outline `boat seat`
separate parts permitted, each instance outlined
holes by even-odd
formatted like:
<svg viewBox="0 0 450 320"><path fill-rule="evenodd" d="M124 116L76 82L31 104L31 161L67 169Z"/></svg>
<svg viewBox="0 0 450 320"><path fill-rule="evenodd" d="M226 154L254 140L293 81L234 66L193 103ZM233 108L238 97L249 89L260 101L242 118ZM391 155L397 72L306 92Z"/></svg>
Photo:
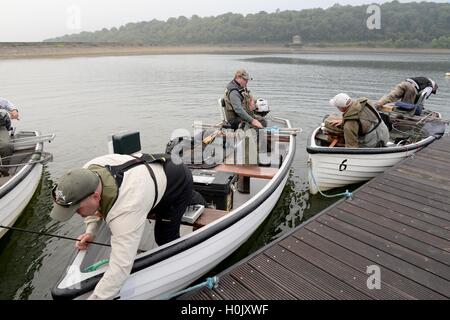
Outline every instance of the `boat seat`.
<svg viewBox="0 0 450 320"><path fill-rule="evenodd" d="M182 225L186 225L193 226L193 231L194 231L224 216L229 213L229 211L219 210L207 208L205 208L201 215L192 223L190 223L182 221L181 223ZM154 213L150 213L147 217L149 219L154 220L156 219L156 215Z"/></svg>
<svg viewBox="0 0 450 320"><path fill-rule="evenodd" d="M193 231L194 231L206 225L211 223L220 218L228 214L229 213L228 211L206 208L203 212L199 217L193 224Z"/></svg>
<svg viewBox="0 0 450 320"><path fill-rule="evenodd" d="M255 165L240 165L220 164L214 168L214 170L224 172L230 172L235 173L240 176L249 177L259 178L264 179L272 179L278 171L278 168L268 167L262 167Z"/></svg>

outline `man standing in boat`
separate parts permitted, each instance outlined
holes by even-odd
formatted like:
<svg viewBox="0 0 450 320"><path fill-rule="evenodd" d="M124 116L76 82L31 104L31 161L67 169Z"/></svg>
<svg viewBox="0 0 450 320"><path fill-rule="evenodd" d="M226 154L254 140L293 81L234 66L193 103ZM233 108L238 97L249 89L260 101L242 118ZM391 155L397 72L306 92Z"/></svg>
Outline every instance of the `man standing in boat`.
<svg viewBox="0 0 450 320"><path fill-rule="evenodd" d="M78 237L77 249L86 250L89 242L93 241L102 220L106 222L111 232L111 251L108 269L98 283L89 299L109 299L116 296L130 273L138 250L149 250L151 231L147 217L150 211L156 214L156 220L154 233L157 244L162 245L180 237L179 231L182 216L190 203L193 192L193 179L190 171L184 164L176 165L164 155L144 155L140 158L119 154L109 154L91 160L81 168L71 170L62 176L52 191L54 206L50 214L53 219L60 221L66 221L76 213L85 218L86 232Z"/></svg>
<svg viewBox="0 0 450 320"><path fill-rule="evenodd" d="M10 133L11 127L11 120L14 119L19 120L19 114L18 110L11 102L4 98L0 97L0 161L1 159L0 168L0 176L8 176L9 174L8 167L3 167L3 165L7 165L11 162L9 158L13 153L13 148L11 142L11 137Z"/></svg>
<svg viewBox="0 0 450 320"><path fill-rule="evenodd" d="M376 109L369 104L367 98L352 99L351 97L344 93L340 93L330 100L330 105L336 108L344 114L342 119L332 121L333 125L338 126L342 125L344 133L345 147L352 148L362 148L366 147L370 148L379 147L384 147L389 139L389 131Z"/></svg>
<svg viewBox="0 0 450 320"><path fill-rule="evenodd" d="M424 93L425 95L425 99L428 99L432 94L436 94L438 86L432 79L425 77L413 77L405 80L399 83L392 89L390 93L384 96L379 100L375 103L375 107L379 110L384 104L400 101L410 104L416 105L418 102L419 97Z"/></svg>
<svg viewBox="0 0 450 320"><path fill-rule="evenodd" d="M264 127L258 119L258 116L254 114L255 102L247 87L248 82L251 78L246 70L240 69L235 72L234 79L228 84L224 95L225 109L227 120L235 131L238 128L246 129L251 126L260 129Z"/></svg>

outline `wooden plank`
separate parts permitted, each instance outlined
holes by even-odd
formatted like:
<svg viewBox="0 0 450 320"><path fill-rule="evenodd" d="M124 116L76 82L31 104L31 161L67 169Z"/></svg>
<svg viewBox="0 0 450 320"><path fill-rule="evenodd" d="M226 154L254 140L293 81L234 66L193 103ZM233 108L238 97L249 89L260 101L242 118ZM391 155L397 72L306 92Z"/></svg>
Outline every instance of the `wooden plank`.
<svg viewBox="0 0 450 320"><path fill-rule="evenodd" d="M378 265L383 266L395 272L400 273L412 280L422 285L443 295L448 298L450 298L450 283L442 278L424 270L412 264L391 255L371 246L359 241L355 241L356 239L315 221L310 222L312 223L306 225L305 228L324 237L329 239L338 244L360 255L367 257Z"/></svg>
<svg viewBox="0 0 450 320"><path fill-rule="evenodd" d="M405 201L403 198L396 195L366 186L363 191L370 194L373 194L385 199L385 201L390 201L394 203L400 204L412 209L415 209L422 212L450 221L449 213L426 205L421 203L410 200L411 201Z"/></svg>
<svg viewBox="0 0 450 320"><path fill-rule="evenodd" d="M247 288L234 279L229 273L219 278L218 288L213 289L214 293L215 293L222 298L228 300L255 300L260 298Z"/></svg>
<svg viewBox="0 0 450 320"><path fill-rule="evenodd" d="M410 296L392 287L388 284L382 281L383 290L371 290L367 288L367 274L344 263L293 237L287 237L278 244L287 250L296 254L297 258L283 259L283 254L277 254L276 259L284 262L284 264L291 265L292 269L296 268L299 275L312 282L333 296L337 299L356 299L360 300L369 298L374 299L401 299L410 298ZM273 255L270 249L267 253Z"/></svg>
<svg viewBox="0 0 450 320"><path fill-rule="evenodd" d="M229 213L228 211L205 208L203 212L202 213L193 224L193 229L194 231L217 220L226 215Z"/></svg>
<svg viewBox="0 0 450 320"><path fill-rule="evenodd" d="M311 283L300 277L290 270L281 265L275 260L266 255L260 255L251 260L250 260L248 264L263 274L269 279L285 290L296 298L301 300L314 299L331 299L332 297L324 291L321 290ZM295 256L291 252L290 256Z"/></svg>
<svg viewBox="0 0 450 320"><path fill-rule="evenodd" d="M245 263L233 270L231 274L234 279L246 287L250 290L261 299L280 300L295 300L295 296L292 295L281 287L276 283L270 280L262 274L257 270L249 265Z"/></svg>
<svg viewBox="0 0 450 320"><path fill-rule="evenodd" d="M444 158L448 158L449 156L450 155L445 156L444 153L450 153L450 144L448 143L437 146L439 145L434 146L430 151L435 152L433 151L442 152L441 157Z"/></svg>
<svg viewBox="0 0 450 320"><path fill-rule="evenodd" d="M353 197L353 202L357 203L358 199L379 207L379 209L383 208L383 210L379 210L375 209L377 213L404 224L408 225L446 240L450 240L450 232L448 224L446 220L435 217L414 209L412 209L403 205L391 202L386 202L382 197L378 197L372 194L366 193L362 190Z"/></svg>
<svg viewBox="0 0 450 320"><path fill-rule="evenodd" d="M328 215L324 215L317 221L341 233L356 239L362 243L386 253L387 254L402 260L434 275L449 280L450 276L450 268L446 265L438 261L429 258L408 248L389 240L393 233L388 229L380 227L377 228L373 227L373 232L366 230L368 223L359 218L349 214L346 215L344 211L337 211L338 215L341 219ZM376 230L382 233L380 234L375 234Z"/></svg>
<svg viewBox="0 0 450 320"><path fill-rule="evenodd" d="M364 273L366 272L368 266L375 264L375 261L371 260L366 256L357 254L352 251L317 234L308 230L303 227L293 234L298 240L304 242L322 252ZM382 290L384 290L384 283L388 284L392 287L404 293L410 298L421 299L444 299L445 297L431 290L404 276L403 274L394 272L380 264L381 274Z"/></svg>
<svg viewBox="0 0 450 320"><path fill-rule="evenodd" d="M339 139L335 139L330 143L329 147L331 148L335 146L337 144L338 140Z"/></svg>
<svg viewBox="0 0 450 320"><path fill-rule="evenodd" d="M448 204L428 198L426 192L422 195L418 194L412 194L411 192L405 191L399 188L396 188L387 183L383 184L379 180L373 181L367 186L376 189L401 197L405 200L413 201L427 206L433 208L447 212L450 212L450 204ZM447 213L448 216L450 220L450 213Z"/></svg>
<svg viewBox="0 0 450 320"><path fill-rule="evenodd" d="M442 139L438 141L437 141L430 145L431 146L422 150L424 151L422 152L441 151L445 153L449 153L450 151L450 142ZM450 155L445 155L442 157L449 157Z"/></svg>
<svg viewBox="0 0 450 320"><path fill-rule="evenodd" d="M385 174L380 177L380 181L389 181L394 182L394 186L402 184L401 185L409 187L408 189L402 189L409 191L413 193L417 192L422 193L420 192L425 192L431 197L435 197L441 201L446 201L450 203L450 199L448 199L449 195L449 192L444 190L440 189L424 184L421 180L414 177L407 176L403 176L398 174L392 174L395 172L389 172L389 174Z"/></svg>
<svg viewBox="0 0 450 320"><path fill-rule="evenodd" d="M415 159L416 161L413 161L409 163L409 167L414 168L418 170L423 170L426 172L433 173L437 175L446 174L448 175L450 172L450 167L447 165L442 164L442 165L435 162L433 163L428 163L432 161L431 159L426 162L422 161L417 161L419 159Z"/></svg>
<svg viewBox="0 0 450 320"><path fill-rule="evenodd" d="M218 296L217 293L216 293L210 289L206 288L204 288L196 292L194 292L188 296L183 297L183 296L178 299L183 300L187 299L191 300L198 300L196 301L203 300L221 300L221 297Z"/></svg>
<svg viewBox="0 0 450 320"><path fill-rule="evenodd" d="M445 184L437 184L436 182L427 180L423 177L420 176L420 174L408 174L403 171L398 169L398 167L394 167L394 169L388 172L389 176L402 177L409 180L418 181L422 184L440 191L441 192L446 192L446 193L450 192L450 186L446 186Z"/></svg>
<svg viewBox="0 0 450 320"><path fill-rule="evenodd" d="M334 209L318 221L322 222L328 226L347 234L351 226L360 230L362 235L358 236L359 240L385 251L406 261L408 261L450 281L450 253L426 244L411 237L397 232L389 228L385 227L363 218L366 214L368 216L372 213L360 208L346 205ZM450 248L450 242L448 242L446 247ZM370 239L368 243L363 239Z"/></svg>
<svg viewBox="0 0 450 320"><path fill-rule="evenodd" d="M440 147L430 148L426 148L421 151L418 155L431 157L436 159L437 160L441 159L445 159L449 158L449 151L444 149L447 147L443 146L438 146Z"/></svg>
<svg viewBox="0 0 450 320"><path fill-rule="evenodd" d="M414 156L413 161L413 162L417 162L422 163L428 165L435 165L439 166L450 167L449 163L448 162L448 158L450 158L450 156L445 158L441 158L430 156L432 155L418 153L418 154Z"/></svg>
<svg viewBox="0 0 450 320"><path fill-rule="evenodd" d="M410 175L415 176L421 178L425 180L429 180L430 184L441 185L447 190L450 190L450 185L449 187L450 179L444 177L440 177L429 173L423 170L418 170L402 163L395 167L395 170L402 173L404 175Z"/></svg>
<svg viewBox="0 0 450 320"><path fill-rule="evenodd" d="M242 176L252 177L264 179L272 179L278 171L278 168L266 167L261 167L254 165L238 165L220 164L213 169L217 171L228 172L232 172Z"/></svg>
<svg viewBox="0 0 450 320"><path fill-rule="evenodd" d="M378 210L381 208L377 205L358 198L354 198L351 203L347 203L350 207L361 208L365 210L364 214L360 214L360 211L356 209L351 211L350 212L379 225L389 228L401 234L404 234L408 236L414 236L417 240L428 244L446 252L450 252L449 240L447 240L429 233L427 227L423 230L419 221L419 226L415 219L411 219L389 209L385 210ZM347 210L348 211L352 209L340 204L339 209Z"/></svg>

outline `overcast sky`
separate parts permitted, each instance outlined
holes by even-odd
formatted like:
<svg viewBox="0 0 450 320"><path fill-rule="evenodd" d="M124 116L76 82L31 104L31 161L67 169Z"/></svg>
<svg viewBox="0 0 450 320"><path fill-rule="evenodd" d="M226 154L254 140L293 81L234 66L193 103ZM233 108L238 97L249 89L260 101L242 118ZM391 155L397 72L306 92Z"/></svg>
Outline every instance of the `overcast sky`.
<svg viewBox="0 0 450 320"><path fill-rule="evenodd" d="M335 3L356 5L361 4L387 2L380 0L317 0L313 1L291 0L227 0L223 1L211 0L0 0L0 42L37 41L41 41L48 38L85 31L93 31L105 28L118 27L129 22L148 21L153 19L164 20L182 15L188 18L195 14L201 16L213 16L229 12L247 14L262 11L273 12L277 9L284 10L298 10L317 7L328 8ZM450 0L436 0L433 2L449 2ZM407 0L399 2L412 2Z"/></svg>

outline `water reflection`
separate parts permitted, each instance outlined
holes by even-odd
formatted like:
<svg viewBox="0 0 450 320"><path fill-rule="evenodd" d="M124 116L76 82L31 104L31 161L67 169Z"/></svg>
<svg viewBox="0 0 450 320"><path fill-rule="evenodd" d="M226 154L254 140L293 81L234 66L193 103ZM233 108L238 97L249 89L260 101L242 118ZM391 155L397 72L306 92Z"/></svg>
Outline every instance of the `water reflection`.
<svg viewBox="0 0 450 320"><path fill-rule="evenodd" d="M448 61L428 61L424 63L421 61L399 61L377 60L369 59L371 60L336 60L332 59L328 60L322 59L308 59L284 57L256 57L254 58L244 59L243 61L262 63L282 64L305 65L333 66L340 67L349 67L353 68L357 67L375 69L388 69L411 70L412 65L415 71L440 71L447 70L449 63Z"/></svg>
<svg viewBox="0 0 450 320"><path fill-rule="evenodd" d="M46 255L45 248L52 239L38 235L15 231L10 231L0 240L0 284L0 299L27 299L34 289L32 282L34 278L42 266L42 262ZM56 225L52 223L49 214L51 207L51 203L47 200L49 199L53 182L46 167L44 167L42 178L32 199L23 212L15 224L14 227L36 231L52 233L56 232Z"/></svg>

